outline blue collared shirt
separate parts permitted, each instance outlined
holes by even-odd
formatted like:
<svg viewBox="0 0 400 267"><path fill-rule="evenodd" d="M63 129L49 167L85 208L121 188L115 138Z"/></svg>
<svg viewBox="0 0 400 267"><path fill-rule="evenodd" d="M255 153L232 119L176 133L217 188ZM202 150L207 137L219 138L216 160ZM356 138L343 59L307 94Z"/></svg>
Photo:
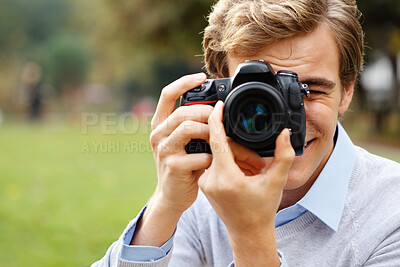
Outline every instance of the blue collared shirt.
<svg viewBox="0 0 400 267"><path fill-rule="evenodd" d="M277 214L275 220L275 226L278 227L299 217L307 211L312 213L333 230L337 232L343 212L348 187L356 157L354 145L340 123L337 124L337 137L334 149L326 164L316 180L305 196L294 205L281 210Z"/></svg>
<svg viewBox="0 0 400 267"><path fill-rule="evenodd" d="M275 218L275 226L278 227L287 223L299 217L303 214L308 211L312 213L333 230L337 232L343 212L348 186L356 156L354 147L349 137L339 122L337 123L337 137L333 151L322 171L312 186L303 198L299 200L296 204L281 210L277 214ZM122 260L141 261L149 261L156 260L163 257L168 253L172 246L173 237L165 243L162 247L140 246L129 246L132 237L135 229L134 225L127 233L124 238L124 244L122 248L120 256ZM138 217L140 218L144 210L144 208Z"/></svg>

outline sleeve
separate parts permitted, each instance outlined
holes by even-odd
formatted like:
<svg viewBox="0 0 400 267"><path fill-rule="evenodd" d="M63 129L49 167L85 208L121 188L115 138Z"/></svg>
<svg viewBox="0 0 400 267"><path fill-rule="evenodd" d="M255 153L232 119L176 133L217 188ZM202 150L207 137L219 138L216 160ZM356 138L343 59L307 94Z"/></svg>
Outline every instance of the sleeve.
<svg viewBox="0 0 400 267"><path fill-rule="evenodd" d="M136 222L131 227L127 229L126 233L123 239L123 244L121 248L121 252L120 257L122 260L129 261L142 261L147 262L145 261L151 262L162 258L166 256L171 249L174 237L173 236L164 244L160 247L150 246L131 246L130 244L137 224L140 220L146 208L145 206L139 214L136 220L135 217Z"/></svg>

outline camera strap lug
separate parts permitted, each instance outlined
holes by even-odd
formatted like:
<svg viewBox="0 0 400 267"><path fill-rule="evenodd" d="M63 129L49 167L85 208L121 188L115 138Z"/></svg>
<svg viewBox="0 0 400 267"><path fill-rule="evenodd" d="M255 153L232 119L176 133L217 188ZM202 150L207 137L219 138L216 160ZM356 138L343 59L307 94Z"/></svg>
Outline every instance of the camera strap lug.
<svg viewBox="0 0 400 267"><path fill-rule="evenodd" d="M302 91L305 96L308 97L310 96L310 91L307 84L302 84Z"/></svg>

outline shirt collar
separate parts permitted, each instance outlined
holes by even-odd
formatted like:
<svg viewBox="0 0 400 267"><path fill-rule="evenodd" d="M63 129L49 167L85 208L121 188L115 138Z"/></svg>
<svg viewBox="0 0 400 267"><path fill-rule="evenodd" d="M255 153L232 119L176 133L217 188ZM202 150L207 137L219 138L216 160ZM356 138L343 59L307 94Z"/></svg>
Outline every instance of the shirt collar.
<svg viewBox="0 0 400 267"><path fill-rule="evenodd" d="M315 215L328 226L335 231L337 231L340 223L346 199L347 191L356 157L355 149L353 144L349 137L339 122L337 123L337 140L332 153L320 174L312 186L307 193L298 203L300 205Z"/></svg>

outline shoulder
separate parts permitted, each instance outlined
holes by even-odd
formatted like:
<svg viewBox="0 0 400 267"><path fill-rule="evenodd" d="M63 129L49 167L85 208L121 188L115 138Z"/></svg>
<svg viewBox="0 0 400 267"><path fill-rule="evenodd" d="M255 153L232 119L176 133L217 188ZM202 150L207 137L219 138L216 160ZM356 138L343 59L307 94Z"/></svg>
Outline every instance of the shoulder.
<svg viewBox="0 0 400 267"><path fill-rule="evenodd" d="M400 168L400 163L394 161L383 157L381 156L376 155L369 152L363 148L355 145L354 147L355 147L357 158L364 160L369 163L372 164L376 163L378 165L389 165L395 167Z"/></svg>
<svg viewBox="0 0 400 267"><path fill-rule="evenodd" d="M356 160L349 185L347 197L347 206L360 226L364 223L369 222L379 223L385 218L390 220L390 217L396 217L396 227L399 227L400 221L398 221L400 214L398 207L400 200L400 164L391 160L372 154L360 147L356 147Z"/></svg>
<svg viewBox="0 0 400 267"><path fill-rule="evenodd" d="M372 183L376 183L380 184L386 180L394 182L394 185L400 186L400 165L399 163L371 153L360 147L355 146L356 154L356 162L355 167L353 171L353 178L357 175Z"/></svg>
<svg viewBox="0 0 400 267"><path fill-rule="evenodd" d="M400 210L397 205L400 201L400 164L391 160L372 154L360 147L356 147L356 160L353 171L348 190L345 211L342 219L352 232L352 243L356 252L357 258L362 262L366 261L372 254L380 250L380 244L396 244L397 248L399 241L392 241L399 237L400 219Z"/></svg>
<svg viewBox="0 0 400 267"><path fill-rule="evenodd" d="M374 198L385 195L387 197L391 195L390 192L394 192L400 190L400 164L396 162L371 153L360 147L355 146L356 154L356 159L351 178L349 186L349 195L353 192L355 194L360 193L364 195L370 197ZM396 193L392 196L400 198L400 194ZM376 195L380 192L383 194Z"/></svg>

